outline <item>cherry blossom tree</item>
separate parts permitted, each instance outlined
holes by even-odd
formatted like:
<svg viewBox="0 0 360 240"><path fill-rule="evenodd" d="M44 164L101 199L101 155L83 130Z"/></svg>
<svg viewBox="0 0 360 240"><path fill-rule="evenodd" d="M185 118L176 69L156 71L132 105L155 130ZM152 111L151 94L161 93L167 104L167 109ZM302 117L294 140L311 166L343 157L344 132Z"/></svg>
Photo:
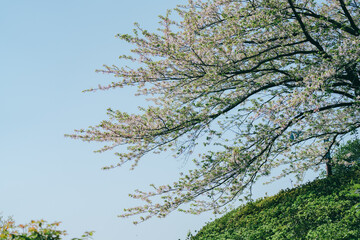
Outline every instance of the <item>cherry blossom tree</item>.
<svg viewBox="0 0 360 240"><path fill-rule="evenodd" d="M134 46L131 54L119 58L139 63L138 67L105 66L100 72L113 74L118 80L87 91L105 90L113 88L138 87L138 95L148 96L150 100L149 106L140 108L141 113L135 115L108 108L108 119L93 127L78 130L67 136L85 141L106 143L100 152L115 149L124 144L128 150L116 153L120 163L104 168L113 168L129 162L133 169L145 154L173 151L175 156L185 156L194 158L194 168L179 177L178 181L170 185L159 186L151 185L155 190L151 192L137 190L131 197L144 200L144 205L128 209L122 216L140 215L140 222L154 216L163 217L176 210L197 214L208 210L223 211L229 203L246 195L246 193L260 177L269 175L273 169L280 167L284 171L273 180L292 174L296 175L300 181L306 171L327 167L329 175L335 159L331 160L330 154L344 138L349 138L360 128L360 82L359 78L360 42L359 34L360 5L358 0L213 0L203 1L189 0L188 4L177 8L161 17L159 32L150 32L136 24L133 34L117 35ZM206 149L198 156L190 155L196 149Z"/></svg>

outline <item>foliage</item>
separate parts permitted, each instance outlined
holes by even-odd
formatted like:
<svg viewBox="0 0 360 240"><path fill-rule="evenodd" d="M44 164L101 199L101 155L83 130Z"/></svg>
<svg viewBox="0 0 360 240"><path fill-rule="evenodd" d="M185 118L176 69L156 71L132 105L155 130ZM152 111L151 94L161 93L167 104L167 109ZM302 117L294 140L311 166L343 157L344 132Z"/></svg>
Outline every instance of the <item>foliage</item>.
<svg viewBox="0 0 360 240"><path fill-rule="evenodd" d="M176 210L197 214L207 210L224 211L226 206L245 194L259 177L269 175L272 169L282 166L283 172L273 180L294 173L300 181L308 169L317 170L326 163L330 170L329 155L340 141L360 129L360 82L359 78L360 42L359 34L360 6L358 0L330 0L326 1L308 0L189 0L188 4L174 9L178 17L172 18L170 12L161 18L159 32L152 33L142 28L137 24L133 34L117 35L121 39L134 45L131 56L123 55L121 59L140 63L136 68L127 67L107 66L100 72L112 74L119 80L89 91L138 86L138 95L151 97L149 107L140 107L140 114L130 114L108 108L109 119L96 126L78 130L67 136L91 142L95 141L107 144L99 152L114 149L125 144L128 150L117 153L120 163L105 168L113 168L130 162L134 168L143 156L150 153L173 151L176 157L180 156L189 157L197 145L204 146L202 153L194 159L194 169L180 176L178 181L171 185L153 186L154 191L148 192L138 190L129 196L145 201L143 206L126 209L123 217L140 214L142 221L154 216L163 217Z"/></svg>
<svg viewBox="0 0 360 240"><path fill-rule="evenodd" d="M67 235L65 230L59 230L55 228L59 226L60 222L48 223L46 221L42 220L35 221L33 220L28 224L23 225L23 224L16 225L12 218L5 219L2 217L0 217L0 239L5 240L60 240L63 236ZM73 238L70 240L86 240L90 239L94 232L93 231L89 232L85 232L80 238Z"/></svg>
<svg viewBox="0 0 360 240"><path fill-rule="evenodd" d="M334 166L334 171L335 175L336 173L349 170L352 166L360 164L360 139L356 139L352 141L349 141L345 144L340 147L336 152L334 156L335 159L338 164Z"/></svg>
<svg viewBox="0 0 360 240"><path fill-rule="evenodd" d="M324 179L320 179L297 188L283 191L272 197L257 200L256 202L251 202L206 225L194 236L187 238L193 240L219 240L278 239L334 239L360 239L360 169L358 165L357 168L349 170L348 173L344 173Z"/></svg>

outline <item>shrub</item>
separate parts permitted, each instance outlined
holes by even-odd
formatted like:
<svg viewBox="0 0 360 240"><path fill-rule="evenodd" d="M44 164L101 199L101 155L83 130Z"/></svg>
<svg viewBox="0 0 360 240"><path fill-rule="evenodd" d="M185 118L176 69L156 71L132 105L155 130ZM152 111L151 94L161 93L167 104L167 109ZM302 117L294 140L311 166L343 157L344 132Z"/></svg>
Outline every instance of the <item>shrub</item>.
<svg viewBox="0 0 360 240"><path fill-rule="evenodd" d="M57 228L61 222L48 223L43 220L34 221L33 219L30 223L24 225L22 224L16 225L14 220L10 217L6 219L0 216L0 239L3 240L60 240L67 234L65 230L58 230ZM85 232L80 238L72 238L72 240L85 240L90 239L93 234L93 230L89 232Z"/></svg>

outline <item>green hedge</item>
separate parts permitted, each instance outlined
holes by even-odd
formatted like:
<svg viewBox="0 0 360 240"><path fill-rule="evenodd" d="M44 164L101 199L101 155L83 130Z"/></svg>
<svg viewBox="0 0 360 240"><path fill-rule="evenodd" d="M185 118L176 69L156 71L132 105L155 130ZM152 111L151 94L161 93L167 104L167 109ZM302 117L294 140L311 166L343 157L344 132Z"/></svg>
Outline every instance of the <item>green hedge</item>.
<svg viewBox="0 0 360 240"><path fill-rule="evenodd" d="M230 240L277 239L281 240L286 239L360 239L360 171L358 166L325 179L319 179L297 188L289 190L285 190L272 197L260 199L255 202L247 204L206 225L194 236L188 237L193 240Z"/></svg>

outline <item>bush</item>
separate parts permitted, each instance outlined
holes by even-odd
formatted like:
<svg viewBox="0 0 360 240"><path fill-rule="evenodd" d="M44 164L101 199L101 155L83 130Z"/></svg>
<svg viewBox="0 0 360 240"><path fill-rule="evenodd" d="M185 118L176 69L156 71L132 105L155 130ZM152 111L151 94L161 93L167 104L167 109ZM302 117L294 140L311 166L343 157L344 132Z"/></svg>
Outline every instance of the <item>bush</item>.
<svg viewBox="0 0 360 240"><path fill-rule="evenodd" d="M335 154L334 155L333 159L335 160L335 163L333 167L333 172L334 174L338 174L342 172L347 171L351 168L355 166L359 166L360 160L360 139L354 139L356 140L351 140L349 141L345 144L339 147Z"/></svg>
<svg viewBox="0 0 360 240"><path fill-rule="evenodd" d="M61 240L63 236L67 235L66 230L61 230L55 229L59 226L60 222L48 223L43 220L34 221L33 219L30 223L24 225L22 224L16 225L14 220L10 217L6 219L0 216L0 239L3 240ZM80 238L72 238L72 240L85 240L90 239L93 234L93 231L89 232L85 232Z"/></svg>
<svg viewBox="0 0 360 240"><path fill-rule="evenodd" d="M284 190L274 196L258 200L240 207L232 211L220 218L204 226L195 236L191 236L190 240L245 240L268 239L278 240L287 239L360 239L360 170L356 167L349 167L346 172L342 171L337 174L323 179L318 179L312 182L296 188Z"/></svg>

